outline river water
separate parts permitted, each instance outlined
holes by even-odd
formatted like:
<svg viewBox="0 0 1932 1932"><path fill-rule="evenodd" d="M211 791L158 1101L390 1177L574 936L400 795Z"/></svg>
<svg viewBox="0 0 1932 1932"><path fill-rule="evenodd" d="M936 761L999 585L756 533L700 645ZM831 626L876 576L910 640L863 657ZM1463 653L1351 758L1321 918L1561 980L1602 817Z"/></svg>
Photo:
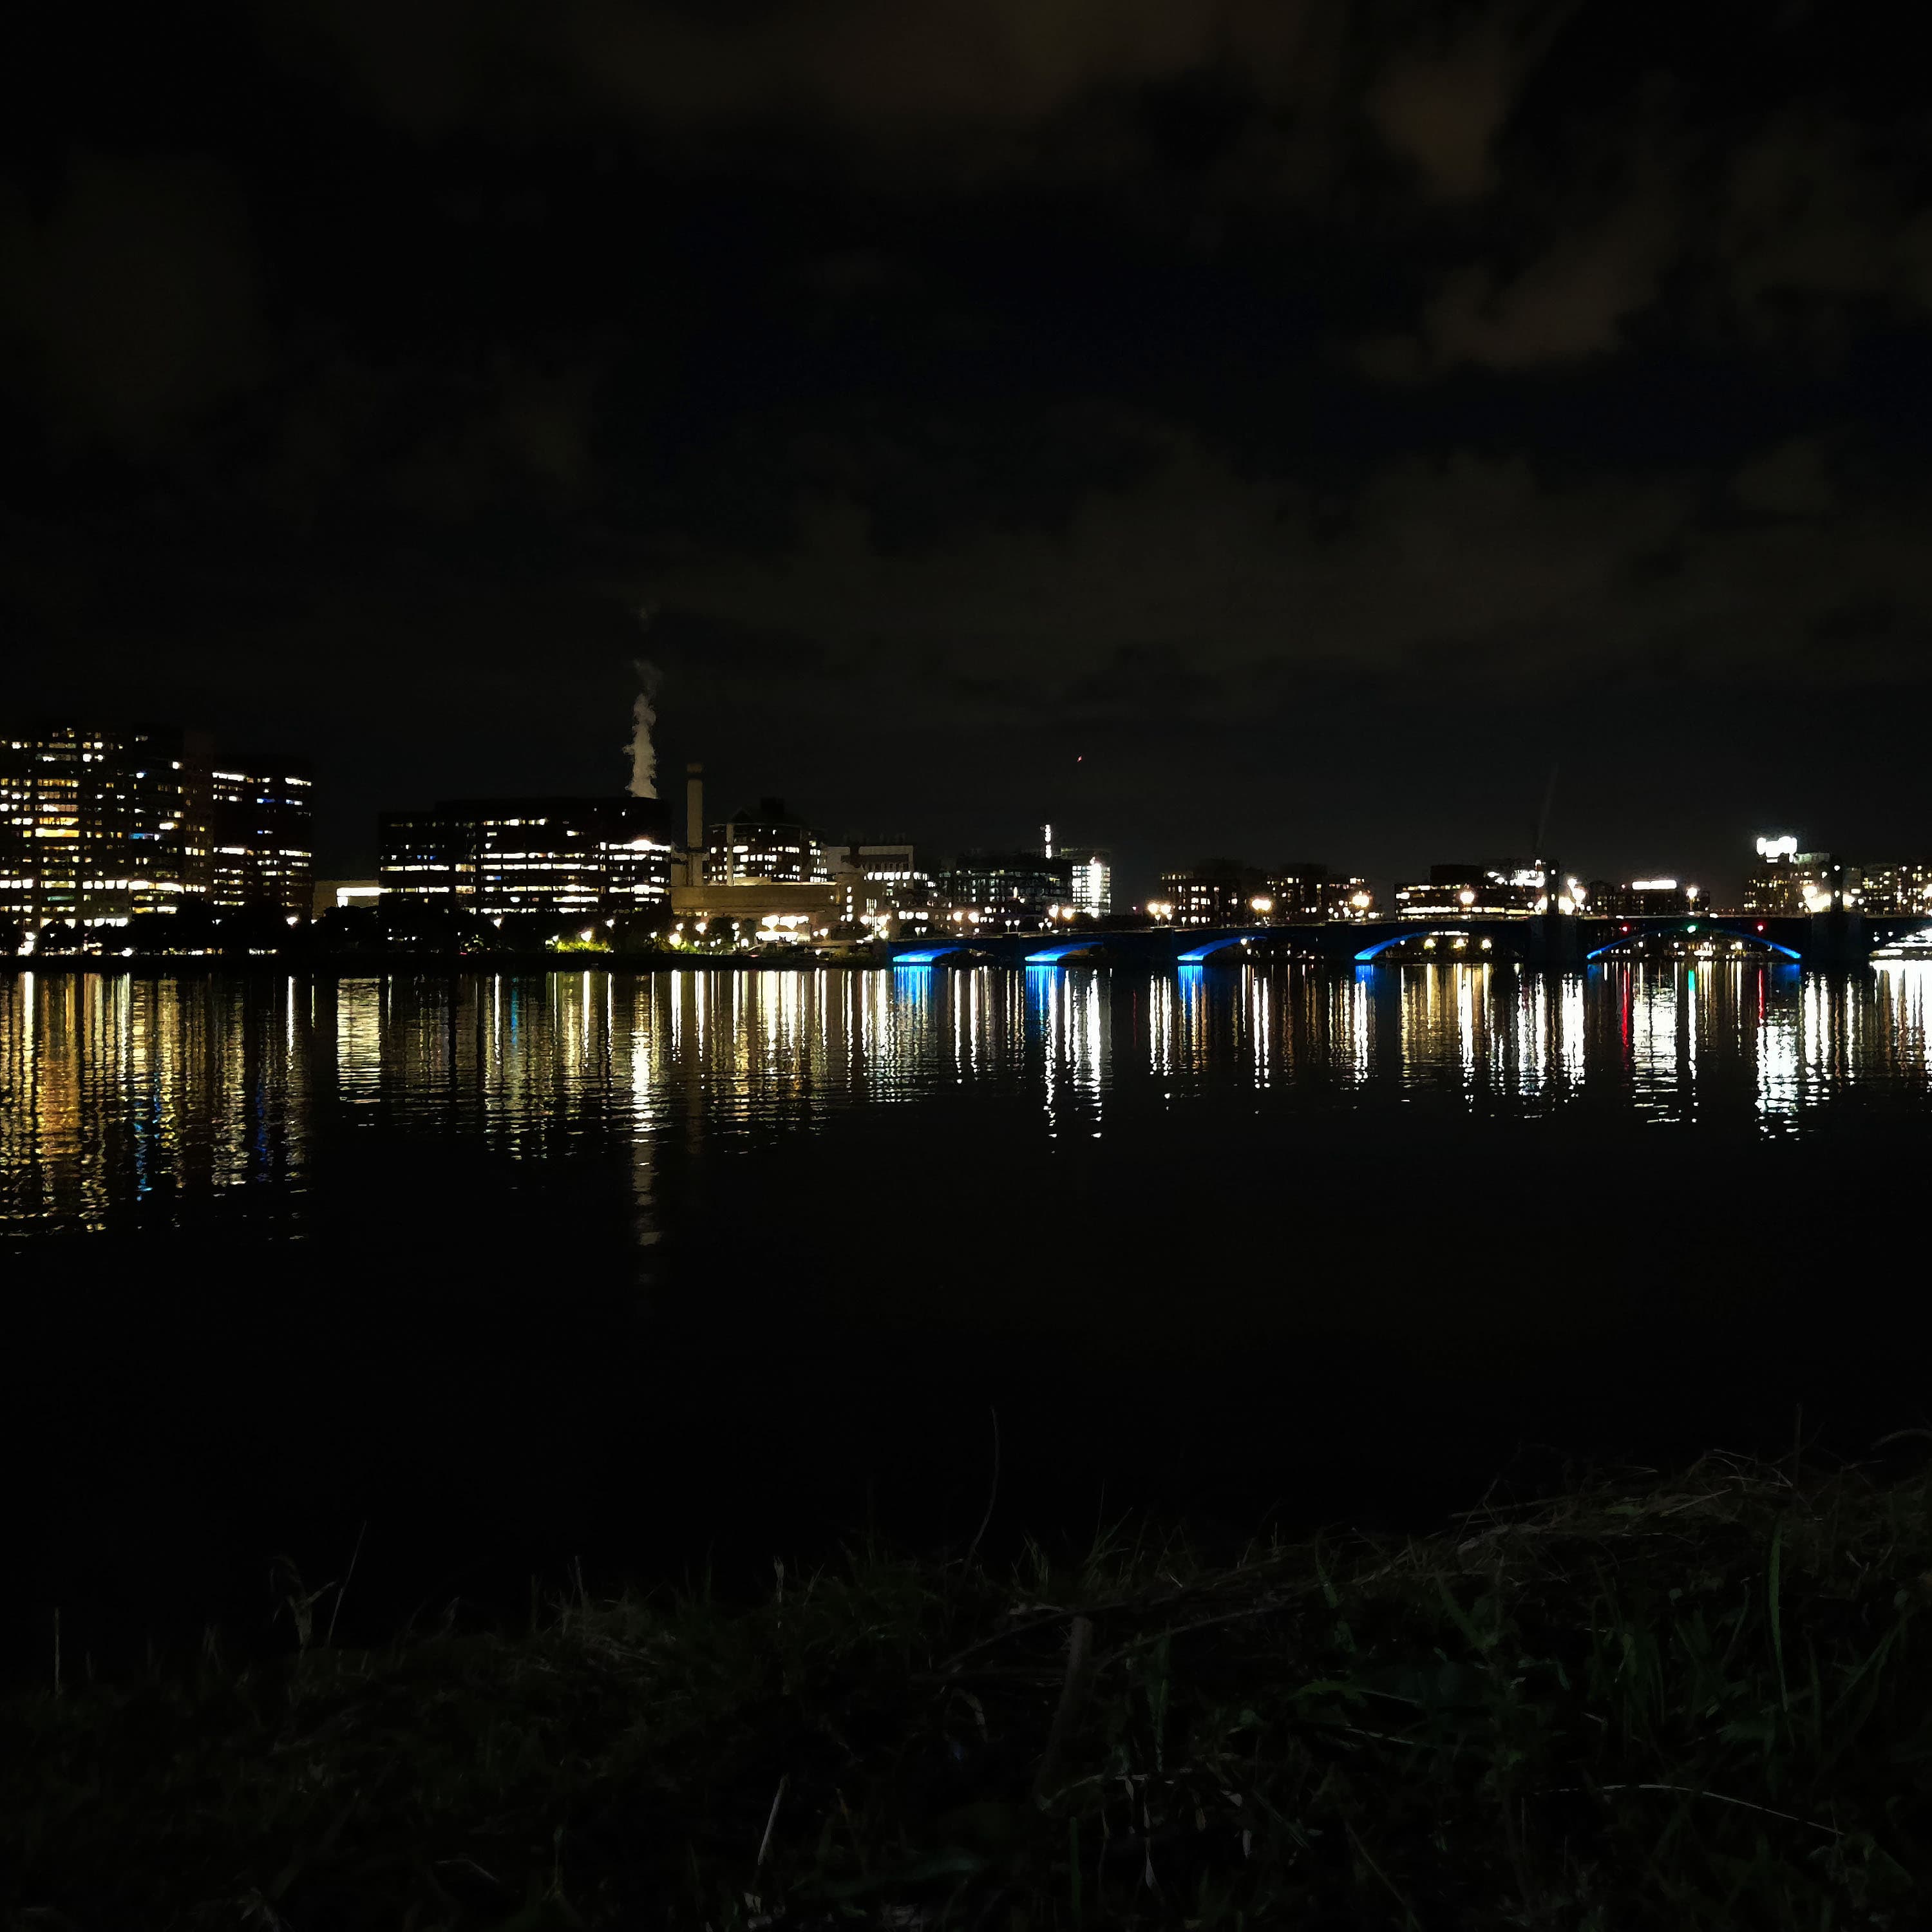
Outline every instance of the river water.
<svg viewBox="0 0 1932 1932"><path fill-rule="evenodd" d="M1709 1448L1861 1454L1886 1432L1924 1424L1932 1140L1928 962L1834 976L1725 962L1622 965L1563 977L1474 966L1090 971L735 971L324 979L26 974L0 981L0 1241L11 1512L28 1582L10 1617L30 1627L63 1600L99 1634L266 1613L273 1558L326 1581L359 1540L358 1606L371 1618L461 1594L494 1603L576 1564L604 1580L812 1556L869 1527L926 1546L970 1537L998 1480L993 1534L1082 1537L1120 1514L1182 1515L1209 1538L1273 1520L1426 1522L1490 1486L1535 1488L1580 1457L1654 1462Z"/></svg>

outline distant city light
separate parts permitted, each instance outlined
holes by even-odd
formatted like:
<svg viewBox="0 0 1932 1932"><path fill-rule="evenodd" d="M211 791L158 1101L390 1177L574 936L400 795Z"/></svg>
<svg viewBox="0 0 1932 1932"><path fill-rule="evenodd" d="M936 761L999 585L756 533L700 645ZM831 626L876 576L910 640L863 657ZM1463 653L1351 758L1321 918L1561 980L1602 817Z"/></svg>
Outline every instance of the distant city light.
<svg viewBox="0 0 1932 1932"><path fill-rule="evenodd" d="M1756 849L1760 856L1772 860L1795 856L1798 850L1798 841L1795 836L1787 834L1774 837L1759 836L1756 842Z"/></svg>

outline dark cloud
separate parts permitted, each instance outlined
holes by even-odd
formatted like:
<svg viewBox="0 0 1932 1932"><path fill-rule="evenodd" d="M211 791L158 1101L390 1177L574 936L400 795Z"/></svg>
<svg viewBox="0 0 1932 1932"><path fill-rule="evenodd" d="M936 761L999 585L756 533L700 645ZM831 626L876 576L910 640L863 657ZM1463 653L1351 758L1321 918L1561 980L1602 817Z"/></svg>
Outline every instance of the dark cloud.
<svg viewBox="0 0 1932 1932"><path fill-rule="evenodd" d="M1320 0L941 0L914 9L883 0L838 0L809 9L750 3L704 7L609 0L509 0L480 8L446 0L319 0L297 10L298 32L284 8L265 9L262 28L285 53L331 50L378 110L422 133L472 122L524 125L598 107L673 134L770 125L825 129L838 142L878 143L898 152L942 151L961 134L998 137L1047 124L1088 95L1140 88L1209 68L1236 68L1264 100L1287 100L1307 90Z"/></svg>
<svg viewBox="0 0 1932 1932"><path fill-rule="evenodd" d="M1542 792L1552 736L1598 734L1667 790L1690 734L1748 780L1757 751L1841 705L1892 728L1923 705L1932 598L1918 536L1932 489L1932 154L1906 66L1844 15L1798 6L1740 22L1661 8L1050 0L616 4L616 0L318 0L170 14L79 3L32 19L0 140L0 583L25 694L67 704L104 683L256 736L300 717L333 772L332 839L361 854L377 804L446 789L615 782L639 601L656 598L666 746L862 820L969 836L975 815L1024 824L1072 768L1131 863L1166 842L1219 847L1217 784L1264 844L1356 839L1368 864L1450 808L1420 776L1432 730L1483 751L1492 794ZM1843 812L1875 761L1826 750L1808 769ZM1650 808L1627 794L1600 805L1606 828Z"/></svg>
<svg viewBox="0 0 1932 1932"><path fill-rule="evenodd" d="M994 723L1044 712L1072 721L1136 698L1152 713L1183 710L1226 722L1253 716L1265 695L1346 665L1358 680L1414 690L1482 679L1558 691L1602 680L1646 684L1660 665L1712 684L1747 676L1851 683L1916 672L1932 626L1932 570L1917 535L1924 499L1871 500L1839 494L1816 443L1788 443L1753 456L1733 472L1545 478L1526 460L1462 453L1391 463L1341 500L1321 500L1307 487L1242 476L1199 446L1177 439L1159 472L1126 489L1090 494L1060 529L954 532L944 544L899 550L882 547L861 504L844 496L802 505L794 542L772 558L724 553L672 566L652 580L671 609L752 629L789 626L892 687L897 714L910 718L966 705ZM1837 636L1846 583L1883 601L1893 620L1842 657L1816 650L1820 636Z"/></svg>
<svg viewBox="0 0 1932 1932"><path fill-rule="evenodd" d="M1495 188L1498 178L1495 151L1498 136L1528 77L1574 7L1555 4L1534 9L1496 9L1396 52L1370 85L1364 98L1368 116L1387 146L1413 164L1426 194L1445 201L1464 201Z"/></svg>
<svg viewBox="0 0 1932 1932"><path fill-rule="evenodd" d="M42 206L16 184L0 188L0 325L14 340L14 381L72 439L100 439L133 453L144 453L218 400L248 385L261 374L259 300L244 208L232 181L212 162L166 157L124 158L83 152L73 156Z"/></svg>

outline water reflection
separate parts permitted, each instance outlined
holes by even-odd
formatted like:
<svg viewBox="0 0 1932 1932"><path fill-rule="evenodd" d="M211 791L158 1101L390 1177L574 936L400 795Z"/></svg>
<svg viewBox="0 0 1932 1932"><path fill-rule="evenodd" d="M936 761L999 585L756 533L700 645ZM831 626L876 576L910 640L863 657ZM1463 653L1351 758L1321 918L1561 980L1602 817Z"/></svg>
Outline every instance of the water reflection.
<svg viewBox="0 0 1932 1932"><path fill-rule="evenodd" d="M1532 1116L1587 1102L1668 1125L1730 1120L1768 1135L1799 1130L1852 1093L1920 1107L1928 1101L1927 1006L1932 962L1886 962L1858 974L1805 976L1793 967L1622 963L1565 977L1523 975L1504 966L1421 964L1353 970L1193 968L1162 976L1072 971L674 972L422 979L145 979L29 973L0 982L0 1228L104 1227L130 1217L235 1213L300 1232L317 1136L376 1124L463 1138L516 1162L590 1148L623 1149L630 1164L638 1239L655 1240L665 1142L806 1129L840 1112L956 1097L1012 1108L999 1131L1044 1147L1105 1138L1118 1118L1390 1102Z"/></svg>

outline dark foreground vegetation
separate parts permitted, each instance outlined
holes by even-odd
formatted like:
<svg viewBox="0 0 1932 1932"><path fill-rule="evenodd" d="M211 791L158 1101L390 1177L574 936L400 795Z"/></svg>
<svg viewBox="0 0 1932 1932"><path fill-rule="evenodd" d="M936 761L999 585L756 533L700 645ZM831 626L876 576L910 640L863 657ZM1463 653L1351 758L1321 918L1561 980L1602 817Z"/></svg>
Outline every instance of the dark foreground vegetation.
<svg viewBox="0 0 1932 1932"><path fill-rule="evenodd" d="M1032 1550L1004 1578L974 1562L901 1562L869 1550L808 1576L775 1569L767 1600L728 1607L704 1597L557 1603L515 1631L446 1625L368 1651L331 1643L334 1594L290 1586L285 1656L231 1666L216 1645L128 1682L49 1682L9 1701L0 1738L5 1922L11 1926L482 1927L862 1925L1907 1928L1932 1922L1932 1490L1925 1475L1802 1478L1709 1460L1676 1478L1608 1484L1528 1510L1486 1511L1426 1541L1330 1539L1204 1568L1174 1542L1108 1541L1064 1567Z"/></svg>

